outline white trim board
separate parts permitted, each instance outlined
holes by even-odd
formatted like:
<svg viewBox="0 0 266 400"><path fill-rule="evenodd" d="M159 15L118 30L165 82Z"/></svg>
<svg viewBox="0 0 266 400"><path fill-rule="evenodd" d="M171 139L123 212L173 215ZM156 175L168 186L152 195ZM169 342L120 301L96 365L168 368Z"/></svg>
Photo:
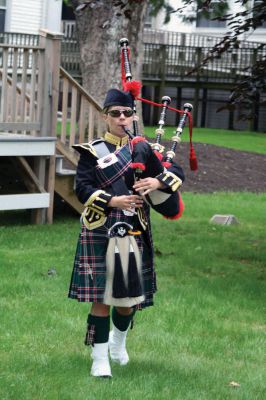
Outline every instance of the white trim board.
<svg viewBox="0 0 266 400"><path fill-rule="evenodd" d="M56 138L52 138L48 141L47 138L37 138L40 140L33 140L35 139L16 137L18 138L3 137L5 136L0 135L0 156L50 156L55 154L55 144Z"/></svg>
<svg viewBox="0 0 266 400"><path fill-rule="evenodd" d="M0 195L0 210L11 210L26 209L45 208L49 208L50 198L50 193L36 193L34 194L26 194L4 195Z"/></svg>

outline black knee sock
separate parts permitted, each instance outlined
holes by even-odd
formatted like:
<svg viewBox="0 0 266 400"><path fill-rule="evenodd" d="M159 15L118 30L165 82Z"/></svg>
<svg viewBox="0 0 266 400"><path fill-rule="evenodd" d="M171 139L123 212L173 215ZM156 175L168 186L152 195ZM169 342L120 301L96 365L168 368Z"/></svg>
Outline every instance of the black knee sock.
<svg viewBox="0 0 266 400"><path fill-rule="evenodd" d="M135 311L131 311L133 312L129 315L121 315L117 310L115 307L113 307L112 312L112 320L115 327L121 331L126 331L130 325L130 324L135 313Z"/></svg>
<svg viewBox="0 0 266 400"><path fill-rule="evenodd" d="M109 337L110 323L110 316L105 317L97 316L96 316L89 314L87 319L88 327L85 339L85 344L88 345L92 345L95 343L104 343L108 342Z"/></svg>

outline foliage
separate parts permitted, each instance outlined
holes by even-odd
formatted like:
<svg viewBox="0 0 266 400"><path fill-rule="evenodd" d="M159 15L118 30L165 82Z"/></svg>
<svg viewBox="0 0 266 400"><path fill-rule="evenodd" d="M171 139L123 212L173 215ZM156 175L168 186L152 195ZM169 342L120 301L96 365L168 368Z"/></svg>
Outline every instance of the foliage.
<svg viewBox="0 0 266 400"><path fill-rule="evenodd" d="M170 13L178 13L182 18L184 22L192 23L196 19L199 14L208 19L214 19L218 17L223 17L229 8L228 0L219 1L205 0L182 0L183 5L175 10L171 10Z"/></svg>
<svg viewBox="0 0 266 400"><path fill-rule="evenodd" d="M230 97L226 105L220 108L216 111L221 111L225 109L232 110L239 109L239 119L243 120L252 119L256 116L259 109L258 106L266 104L266 58L265 56L260 60L258 60L252 65L245 70L247 75L244 79L239 82L234 88Z"/></svg>
<svg viewBox="0 0 266 400"><path fill-rule="evenodd" d="M148 3L150 3L150 15L155 16L162 10L166 11L165 12L165 17L164 22L165 24L169 22L170 21L171 13L175 12L174 11L174 8L170 5L168 1L164 0L152 0Z"/></svg>
<svg viewBox="0 0 266 400"><path fill-rule="evenodd" d="M235 0L235 3L242 6L242 10L236 13L225 13L228 9L228 0L224 0L220 2L209 0L197 0L197 11L207 18L227 22L228 31L223 37L212 49L209 55L203 60L201 64L189 72L192 73L206 64L213 59L221 57L223 53L239 48L243 39L242 35L246 33L251 33L260 27L266 20L266 1L254 1L251 6L249 0ZM220 108L218 111L226 109L231 110L239 109L239 119L245 120L248 119L253 119L256 114L259 105L266 105L266 57L262 56L259 58L255 58L249 67L243 71L244 77L233 89L230 97L226 105ZM196 18L195 12L186 14L186 9L195 4L195 0L182 0L184 4L182 7L170 12L178 12L183 14L184 20L190 21ZM258 51L263 48L266 44L262 43L257 50Z"/></svg>

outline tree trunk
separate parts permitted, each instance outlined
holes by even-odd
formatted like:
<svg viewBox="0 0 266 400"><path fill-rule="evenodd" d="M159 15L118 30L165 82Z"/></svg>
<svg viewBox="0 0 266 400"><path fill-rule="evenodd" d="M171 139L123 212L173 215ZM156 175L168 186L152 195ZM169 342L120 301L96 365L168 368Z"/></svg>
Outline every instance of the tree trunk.
<svg viewBox="0 0 266 400"><path fill-rule="evenodd" d="M132 0L128 1L108 0L104 1L98 0L93 0L84 2L89 4L81 10L76 12L77 38L80 46L82 79L84 88L101 104L102 104L108 88L115 88L122 89L120 59L120 47L119 40L125 36L129 41L131 68L134 80L141 80L141 74L143 58L143 44L142 39L143 35L144 21L148 0ZM82 2L73 0L71 4L75 7Z"/></svg>

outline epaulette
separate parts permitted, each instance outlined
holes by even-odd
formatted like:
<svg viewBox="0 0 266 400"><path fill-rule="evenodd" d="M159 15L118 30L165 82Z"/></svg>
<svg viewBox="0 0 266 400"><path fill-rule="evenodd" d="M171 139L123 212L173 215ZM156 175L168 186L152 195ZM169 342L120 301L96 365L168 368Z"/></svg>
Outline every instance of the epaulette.
<svg viewBox="0 0 266 400"><path fill-rule="evenodd" d="M91 141L90 142L73 145L72 147L81 154L81 153L88 152L92 154L94 156L98 158L98 155L94 146L103 142L104 142L104 139L102 138L98 138Z"/></svg>
<svg viewBox="0 0 266 400"><path fill-rule="evenodd" d="M98 138L91 141L89 143L93 145L103 142L105 142L104 138L100 137L102 138Z"/></svg>

